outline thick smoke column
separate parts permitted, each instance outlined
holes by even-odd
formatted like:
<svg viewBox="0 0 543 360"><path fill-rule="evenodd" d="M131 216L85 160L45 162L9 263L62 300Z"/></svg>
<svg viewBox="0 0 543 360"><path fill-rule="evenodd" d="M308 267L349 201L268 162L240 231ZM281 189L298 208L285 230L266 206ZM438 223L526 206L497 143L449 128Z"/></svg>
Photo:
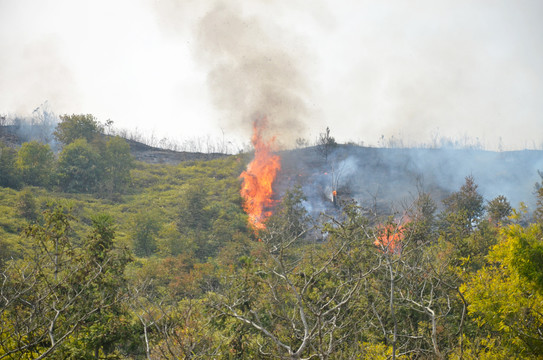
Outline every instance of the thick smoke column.
<svg viewBox="0 0 543 360"><path fill-rule="evenodd" d="M197 28L197 47L196 52L199 62L203 62L209 69L208 84L214 105L226 115L228 127L237 131L241 129L248 134L253 121L264 117L268 118L268 133L265 137L278 136L279 143L291 143L303 130L303 120L308 114L306 99L308 89L301 67L301 56L292 46L288 46L284 40L280 41L280 32L270 35L270 29L255 17L243 17L241 9L234 8L230 3L219 3L203 17Z"/></svg>

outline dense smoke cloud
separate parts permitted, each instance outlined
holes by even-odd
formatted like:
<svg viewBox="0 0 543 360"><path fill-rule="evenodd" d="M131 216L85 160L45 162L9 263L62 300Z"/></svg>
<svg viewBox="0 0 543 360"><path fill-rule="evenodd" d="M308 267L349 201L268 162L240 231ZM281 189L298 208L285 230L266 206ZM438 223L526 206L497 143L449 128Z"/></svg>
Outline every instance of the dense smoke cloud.
<svg viewBox="0 0 543 360"><path fill-rule="evenodd" d="M274 29L276 35L268 33L257 17L242 16L242 9L234 6L229 2L221 2L204 15L197 27L197 46L196 57L209 67L208 84L212 99L216 107L224 112L230 129L250 129L252 121L262 118L268 119L268 136L277 136L280 142L292 142L304 129L309 113L306 102L310 92L304 72L302 54L293 46L279 40L280 29Z"/></svg>
<svg viewBox="0 0 543 360"><path fill-rule="evenodd" d="M536 0L505 1L429 0L401 1L346 0L339 3L328 0L221 1L213 0L132 0L78 2L63 0L40 2L29 0L0 0L0 113L20 112L30 114L35 107L48 99L56 113L92 113L101 120L112 119L118 127L154 131L169 136L216 134L222 129L238 140L249 138L251 118L267 114L281 136L304 137L312 143L328 124L339 142L353 141L371 145L381 145L393 136L404 145L435 144L442 136L454 142L477 143L496 150L501 136L503 149L538 148L542 146L543 80L543 2ZM291 123L287 131L282 131L285 124Z"/></svg>

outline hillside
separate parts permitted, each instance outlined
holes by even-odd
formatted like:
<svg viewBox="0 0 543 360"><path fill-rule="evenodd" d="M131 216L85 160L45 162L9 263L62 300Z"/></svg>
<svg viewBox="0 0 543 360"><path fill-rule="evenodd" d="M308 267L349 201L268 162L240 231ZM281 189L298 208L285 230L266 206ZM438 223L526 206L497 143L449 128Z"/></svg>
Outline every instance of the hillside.
<svg viewBox="0 0 543 360"><path fill-rule="evenodd" d="M488 200L500 195L506 196L512 204L517 205L522 201L534 207L533 197L534 185L539 179L537 171L543 169L543 151L539 150L505 151L501 152L467 149L387 148L375 148L350 145L339 145L326 160L319 152L316 146L293 150L281 151L282 167L275 185L278 199L289 188L297 184L303 188L308 200L307 205L310 212L317 214L322 211L332 209L331 194L333 190L339 191L340 199L353 199L366 206L377 206L384 211L412 201L420 191L428 192L438 204L449 194L461 186L466 176L473 176L483 196ZM130 146L130 153L136 160L151 164L161 164L176 165L185 161L210 160L230 156L220 153L180 152L154 147L132 140L126 140ZM3 125L0 129L0 140L9 146L17 148L30 138L20 136L17 127Z"/></svg>
<svg viewBox="0 0 543 360"><path fill-rule="evenodd" d="M533 206L534 184L540 180L538 170L543 170L543 151L517 151L497 152L477 150L443 149L404 149L372 148L348 145L339 145L326 161L314 147L282 152L282 170L279 175L278 188L285 189L297 183L301 185L311 204L317 210L331 208L331 191L337 190L339 196L345 199L351 198L369 207L377 204L384 209L411 203L418 195L420 191L428 192L438 204L451 193L457 190L464 182L465 177L473 176L483 197L488 200L504 194L515 207L522 201Z"/></svg>
<svg viewBox="0 0 543 360"><path fill-rule="evenodd" d="M282 167L274 185L276 203L262 230L253 230L243 209L239 178L253 154L225 155L172 152L90 133L89 140L76 138L55 155L47 145L23 143L11 135L12 147L0 147L0 165L18 181L0 189L0 315L0 358L208 359L303 358L349 359L430 358L454 359L501 358L538 359L543 349L542 325L543 187L534 195L534 183L542 181L536 170L543 168L541 151L500 152L434 149L379 149L340 144L325 156L315 147L280 152ZM518 200L533 204L529 210L511 203ZM332 202L332 191L337 191L338 202Z"/></svg>

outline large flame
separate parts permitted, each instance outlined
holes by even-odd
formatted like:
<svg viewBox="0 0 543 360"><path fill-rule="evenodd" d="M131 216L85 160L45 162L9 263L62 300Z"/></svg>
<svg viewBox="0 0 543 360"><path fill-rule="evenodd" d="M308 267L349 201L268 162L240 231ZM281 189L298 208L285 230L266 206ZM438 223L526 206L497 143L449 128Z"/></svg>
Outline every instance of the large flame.
<svg viewBox="0 0 543 360"><path fill-rule="evenodd" d="M266 119L258 121L254 121L253 130L252 142L255 151L254 158L248 166L246 171L242 172L240 176L243 180L241 191L241 195L244 200L244 209L248 215L250 225L256 230L265 229L264 221L271 215L270 209L274 204L272 186L277 173L280 169L280 157L273 153L274 142L275 138L269 140L265 140L262 134L266 127Z"/></svg>

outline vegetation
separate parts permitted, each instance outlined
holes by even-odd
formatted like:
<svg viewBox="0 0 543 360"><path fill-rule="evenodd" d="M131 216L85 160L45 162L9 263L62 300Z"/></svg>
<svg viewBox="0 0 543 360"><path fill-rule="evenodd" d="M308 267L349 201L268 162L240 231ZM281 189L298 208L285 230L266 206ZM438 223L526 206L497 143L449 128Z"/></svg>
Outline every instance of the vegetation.
<svg viewBox="0 0 543 360"><path fill-rule="evenodd" d="M208 161L189 161L176 165L153 165L132 161L125 140L95 134L102 128L94 123L91 137L81 136L89 130L84 126L63 139L64 147L57 156L41 143L28 143L16 151L0 145L0 359L211 359L392 359L539 359L543 350L543 208L541 184L536 188L537 208L531 217L523 208L514 210L503 195L485 202L473 178L468 176L463 186L438 205L424 192L401 215L382 217L352 201L317 219L309 217L303 205L305 196L298 187L287 191L262 230L255 233L247 224L239 191L239 176L247 161L241 154ZM92 124L93 118L74 116L62 118L68 123L84 120Z"/></svg>

